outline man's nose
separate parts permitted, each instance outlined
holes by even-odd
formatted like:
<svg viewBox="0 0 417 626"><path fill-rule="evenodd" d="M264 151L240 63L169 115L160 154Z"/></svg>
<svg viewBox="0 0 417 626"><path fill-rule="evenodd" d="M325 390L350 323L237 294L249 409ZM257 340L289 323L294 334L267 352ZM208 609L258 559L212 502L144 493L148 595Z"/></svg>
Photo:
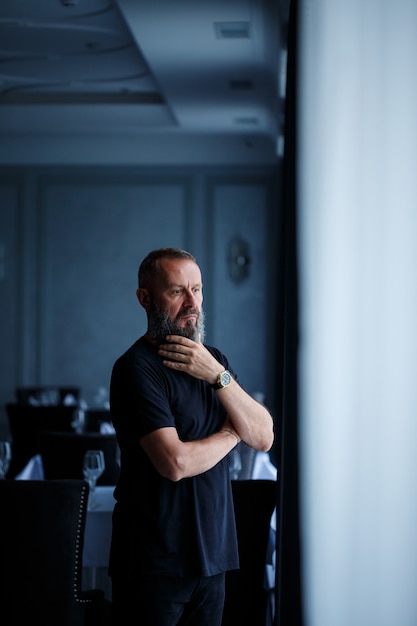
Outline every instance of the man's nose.
<svg viewBox="0 0 417 626"><path fill-rule="evenodd" d="M186 292L185 303L188 306L195 306L197 302L197 298L193 291L190 290Z"/></svg>

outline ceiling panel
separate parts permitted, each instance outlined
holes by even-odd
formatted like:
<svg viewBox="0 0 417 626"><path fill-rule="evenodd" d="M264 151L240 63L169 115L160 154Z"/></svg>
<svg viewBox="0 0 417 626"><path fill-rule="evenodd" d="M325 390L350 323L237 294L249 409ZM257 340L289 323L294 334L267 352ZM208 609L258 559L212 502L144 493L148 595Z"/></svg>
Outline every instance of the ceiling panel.
<svg viewBox="0 0 417 626"><path fill-rule="evenodd" d="M55 136L130 133L138 136L143 133L155 132L241 135L245 139L263 136L275 142L282 129L282 99L279 94L280 56L285 43L286 18L283 10L289 1L260 0L56 0L0 0L0 136Z"/></svg>

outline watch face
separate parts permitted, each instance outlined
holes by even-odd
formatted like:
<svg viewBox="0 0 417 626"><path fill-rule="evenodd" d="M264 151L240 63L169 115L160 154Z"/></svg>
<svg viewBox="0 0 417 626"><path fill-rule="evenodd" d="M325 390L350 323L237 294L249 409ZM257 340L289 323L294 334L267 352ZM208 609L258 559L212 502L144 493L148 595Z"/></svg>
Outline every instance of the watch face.
<svg viewBox="0 0 417 626"><path fill-rule="evenodd" d="M229 372L228 371L224 371L220 376L220 378L219 383L224 387L229 385L231 381L231 376Z"/></svg>

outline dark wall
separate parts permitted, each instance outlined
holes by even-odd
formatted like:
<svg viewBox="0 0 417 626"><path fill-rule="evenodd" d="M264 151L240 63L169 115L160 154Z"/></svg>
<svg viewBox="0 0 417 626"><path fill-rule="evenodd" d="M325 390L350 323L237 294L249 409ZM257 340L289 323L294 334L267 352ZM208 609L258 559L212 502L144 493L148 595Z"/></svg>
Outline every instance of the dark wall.
<svg viewBox="0 0 417 626"><path fill-rule="evenodd" d="M145 328L145 317L135 298L137 267L143 256L152 248L172 245L188 249L197 257L203 272L207 341L215 344L226 353L248 392L264 392L267 405L274 411L276 381L274 368L276 339L275 315L278 303L276 272L279 242L279 176L277 167L93 167L89 168L65 167L0 168L0 344L0 405L0 429L6 430L4 403L14 399L15 386L29 384L79 385L87 402L91 403L99 386L107 387L113 361ZM242 242L247 261L243 278L235 275L231 264L236 242Z"/></svg>

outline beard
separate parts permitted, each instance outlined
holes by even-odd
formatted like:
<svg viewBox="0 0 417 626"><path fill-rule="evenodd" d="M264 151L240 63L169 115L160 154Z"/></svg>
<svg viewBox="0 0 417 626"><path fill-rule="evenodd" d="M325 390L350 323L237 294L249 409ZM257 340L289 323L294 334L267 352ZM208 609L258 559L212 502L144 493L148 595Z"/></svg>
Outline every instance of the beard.
<svg viewBox="0 0 417 626"><path fill-rule="evenodd" d="M165 339L167 335L177 335L185 337L197 342L200 340L203 344L205 336L205 322L203 308L199 311L192 309L186 312L186 314L194 313L198 315L196 325L190 319L184 327L180 326L180 321L183 314L179 314L174 320L170 319L166 313L158 308L156 305L152 304L148 316L148 332L151 339L159 345L165 343Z"/></svg>

